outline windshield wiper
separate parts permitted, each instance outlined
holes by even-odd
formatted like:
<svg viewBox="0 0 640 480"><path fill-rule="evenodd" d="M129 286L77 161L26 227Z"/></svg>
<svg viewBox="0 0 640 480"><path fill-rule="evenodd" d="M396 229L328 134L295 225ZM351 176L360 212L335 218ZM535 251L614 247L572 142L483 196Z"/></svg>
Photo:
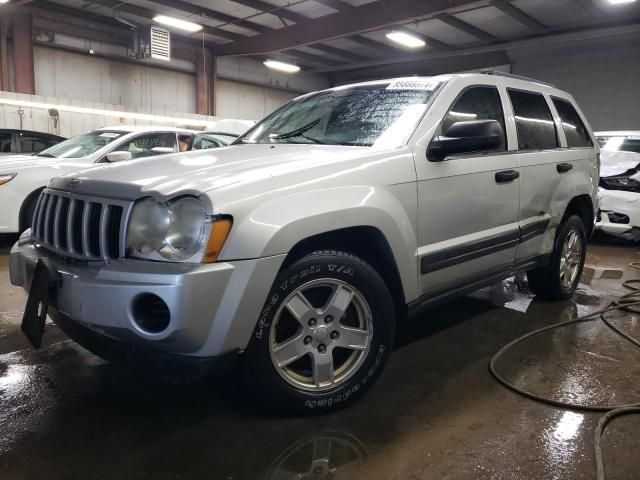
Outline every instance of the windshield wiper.
<svg viewBox="0 0 640 480"><path fill-rule="evenodd" d="M310 137L305 137L303 134L318 124L322 120L319 118L303 126L289 132L284 133L280 134L270 134L269 137L277 140L297 137L301 137L306 138L317 143L322 143L321 141L314 139Z"/></svg>
<svg viewBox="0 0 640 480"><path fill-rule="evenodd" d="M41 153L34 154L37 156L51 158L57 158L56 156L49 153L43 152L39 152Z"/></svg>

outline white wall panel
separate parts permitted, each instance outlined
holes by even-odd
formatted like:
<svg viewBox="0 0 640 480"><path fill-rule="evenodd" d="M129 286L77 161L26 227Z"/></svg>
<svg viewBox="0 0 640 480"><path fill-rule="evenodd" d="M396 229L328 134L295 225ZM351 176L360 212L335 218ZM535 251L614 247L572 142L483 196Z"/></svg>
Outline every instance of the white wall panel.
<svg viewBox="0 0 640 480"><path fill-rule="evenodd" d="M299 94L280 90L257 86L239 82L218 79L216 87L216 114L223 117L248 119L253 120L259 120Z"/></svg>
<svg viewBox="0 0 640 480"><path fill-rule="evenodd" d="M159 113L173 111L177 112L192 113L196 112L196 94L195 75L150 67L143 64L137 65L60 50L36 46L34 50L34 59L37 94L51 97L103 103L148 109Z"/></svg>

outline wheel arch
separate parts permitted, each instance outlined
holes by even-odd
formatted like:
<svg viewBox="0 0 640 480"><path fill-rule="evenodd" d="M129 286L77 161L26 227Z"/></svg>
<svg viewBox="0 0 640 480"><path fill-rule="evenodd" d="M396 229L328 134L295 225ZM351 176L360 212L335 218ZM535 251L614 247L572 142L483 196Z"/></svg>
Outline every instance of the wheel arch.
<svg viewBox="0 0 640 480"><path fill-rule="evenodd" d="M594 227L594 222L595 214L592 199L589 195L585 194L579 195L571 199L567 206L563 217L563 221L571 215L578 215L583 221L588 237L593 233Z"/></svg>
<svg viewBox="0 0 640 480"><path fill-rule="evenodd" d="M325 232L302 239L293 246L287 255L281 267L282 270L296 261L315 251L322 250L330 250L343 251L355 255L366 262L379 273L390 292L398 318L403 318L407 313L407 303L399 269L389 242L381 230L375 227L363 225L337 229Z"/></svg>

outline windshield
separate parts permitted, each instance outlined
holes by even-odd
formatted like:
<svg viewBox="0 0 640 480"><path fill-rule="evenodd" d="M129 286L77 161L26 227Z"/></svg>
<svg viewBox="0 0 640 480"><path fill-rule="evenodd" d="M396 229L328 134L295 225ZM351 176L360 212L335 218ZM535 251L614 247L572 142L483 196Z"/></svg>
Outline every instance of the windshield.
<svg viewBox="0 0 640 480"><path fill-rule="evenodd" d="M412 79L350 87L317 93L294 100L269 116L238 139L235 143L286 143L389 147L401 145L411 133L426 110L427 105L440 83L429 79Z"/></svg>
<svg viewBox="0 0 640 480"><path fill-rule="evenodd" d="M233 135L221 133L210 133L206 132L196 134L193 141L192 149L196 150L201 149L215 148L220 146L224 146L228 145L236 139L238 135Z"/></svg>
<svg viewBox="0 0 640 480"><path fill-rule="evenodd" d="M640 153L640 136L598 136L597 140L602 150L613 151L620 151Z"/></svg>
<svg viewBox="0 0 640 480"><path fill-rule="evenodd" d="M37 154L39 156L61 158L78 158L90 155L119 138L126 134L126 132L116 131L96 131L77 136L58 144Z"/></svg>

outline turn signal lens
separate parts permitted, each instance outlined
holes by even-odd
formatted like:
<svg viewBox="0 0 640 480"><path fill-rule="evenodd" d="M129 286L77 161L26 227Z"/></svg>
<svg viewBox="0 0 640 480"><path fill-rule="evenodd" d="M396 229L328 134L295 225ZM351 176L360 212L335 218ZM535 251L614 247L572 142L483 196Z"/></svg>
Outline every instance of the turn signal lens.
<svg viewBox="0 0 640 480"><path fill-rule="evenodd" d="M232 218L222 218L213 222L210 235L202 261L204 263L211 263L216 262L221 251L229 235L232 225Z"/></svg>
<svg viewBox="0 0 640 480"><path fill-rule="evenodd" d="M7 183L13 179L17 174L3 174L5 175L0 175L0 185Z"/></svg>

